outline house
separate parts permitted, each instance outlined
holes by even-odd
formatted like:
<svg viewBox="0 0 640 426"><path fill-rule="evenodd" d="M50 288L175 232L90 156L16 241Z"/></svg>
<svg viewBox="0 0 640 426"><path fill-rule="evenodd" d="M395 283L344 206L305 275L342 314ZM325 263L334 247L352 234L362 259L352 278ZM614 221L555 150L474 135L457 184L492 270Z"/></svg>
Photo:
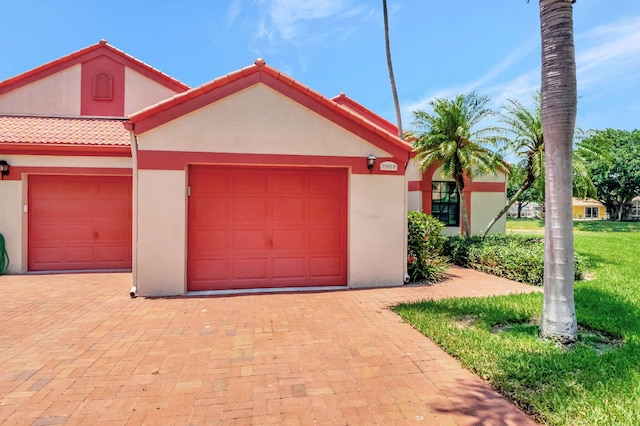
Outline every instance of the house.
<svg viewBox="0 0 640 426"><path fill-rule="evenodd" d="M631 205L631 209L630 214L632 220L640 220L640 196L633 198Z"/></svg>
<svg viewBox="0 0 640 426"><path fill-rule="evenodd" d="M124 127L126 116L148 105L187 90L187 86L102 41L4 81L0 82L0 159L8 164L8 173L0 183L0 232L4 235L10 260L9 273L36 271L111 269L130 269L132 265L132 162L129 133Z"/></svg>
<svg viewBox="0 0 640 426"><path fill-rule="evenodd" d="M435 216L446 225L444 232L447 235L459 235L462 229L462 223L460 209L460 201L453 180L442 176L437 164L430 166L427 170L421 171L413 156L406 167L406 175L408 192L407 203L408 211L420 211ZM488 224L506 203L506 193L507 173L499 172L495 175L482 175L471 180L466 178L464 193L472 234L481 233ZM342 93L337 97L332 99L338 103L347 107L364 118L389 132L393 134L398 134L397 126L379 116L354 100ZM489 233L506 232L506 215L501 217L491 229Z"/></svg>
<svg viewBox="0 0 640 426"><path fill-rule="evenodd" d="M574 197L572 201L572 210L573 218L581 220L583 219L594 220L606 218L606 209L604 205L598 201L593 199L587 198L582 199Z"/></svg>
<svg viewBox="0 0 640 426"><path fill-rule="evenodd" d="M520 218L541 218L541 207L539 203L533 202L527 202L522 208L520 212ZM508 209L507 214L510 217L518 217L518 202L516 202Z"/></svg>
<svg viewBox="0 0 640 426"><path fill-rule="evenodd" d="M353 288L402 285L406 275L406 208L435 212L450 223L449 232L460 232L459 204L448 182L433 168L421 174L412 159L412 146L398 138L395 126L343 95L329 99L258 59L251 65L193 89L102 41L0 83L0 159L10 168L0 183L0 233L4 234L11 262L8 272L100 270L133 270L133 292L143 296L198 294L204 292L275 288ZM505 178L501 175L470 181L463 195L469 204L472 232L478 232L504 203Z"/></svg>

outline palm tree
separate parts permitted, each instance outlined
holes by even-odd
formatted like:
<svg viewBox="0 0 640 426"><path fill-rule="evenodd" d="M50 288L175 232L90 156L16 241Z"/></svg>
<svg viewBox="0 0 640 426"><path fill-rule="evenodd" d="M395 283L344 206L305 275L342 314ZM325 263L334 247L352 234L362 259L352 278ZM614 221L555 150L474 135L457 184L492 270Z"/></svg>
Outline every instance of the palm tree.
<svg viewBox="0 0 640 426"><path fill-rule="evenodd" d="M577 106L576 72L572 13L574 0L539 0L542 48L541 89L541 110L542 126L545 137L545 159L546 177L545 206L546 210L545 233L544 290L540 337L567 343L577 340L577 324L574 297L574 255L572 209L572 149Z"/></svg>
<svg viewBox="0 0 640 426"><path fill-rule="evenodd" d="M413 124L420 129L415 135L414 149L419 166L423 171L433 164L438 164L443 176L454 181L459 195L460 207L465 237L470 237L470 225L464 193L465 177L470 179L484 173L494 174L499 167L508 167L501 156L484 147L483 144L492 143L493 139L486 128L477 128L482 120L493 115L492 111L486 106L490 98L473 93L460 95L453 99L435 99L428 102L434 112L414 111L415 120Z"/></svg>
<svg viewBox="0 0 640 426"><path fill-rule="evenodd" d="M509 150L513 152L516 157L523 159L526 175L519 189L507 203L490 222L481 235L486 235L492 227L508 210L526 190L530 188L542 173L544 168L544 142L540 111L539 93L534 98L537 107L532 112L516 100L508 100L508 105L503 108L505 112L501 113L498 121L505 126L496 129L497 139L509 146ZM509 136L515 137L511 140Z"/></svg>
<svg viewBox="0 0 640 426"><path fill-rule="evenodd" d="M526 171L526 176L517 192L511 197L503 209L492 219L483 232L485 236L494 225L520 197L527 190L539 179L544 176L545 161L544 138L542 128L540 97L539 92L534 95L534 111L529 110L516 100L508 100L508 105L504 106L498 121L505 126L494 128L497 135L496 140L502 143L507 150L522 160ZM596 191L589 170L589 164L595 160L608 162L608 155L605 147L586 137L590 133L581 131L576 131L575 148L572 157L573 187L573 195L582 198L594 196Z"/></svg>
<svg viewBox="0 0 640 426"><path fill-rule="evenodd" d="M398 133L398 137L403 140L403 134L401 117L401 113L397 91L395 81L392 64L390 45L389 34L388 16L387 9L387 4L386 0L383 0L384 31L385 35L385 42L387 62L392 93L395 107L397 123Z"/></svg>

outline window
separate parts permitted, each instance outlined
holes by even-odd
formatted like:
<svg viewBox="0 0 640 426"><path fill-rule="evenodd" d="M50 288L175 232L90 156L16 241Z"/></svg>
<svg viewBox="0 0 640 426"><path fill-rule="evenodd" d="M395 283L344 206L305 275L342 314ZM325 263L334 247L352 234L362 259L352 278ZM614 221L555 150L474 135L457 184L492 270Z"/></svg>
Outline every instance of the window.
<svg viewBox="0 0 640 426"><path fill-rule="evenodd" d="M585 218L598 218L599 208L597 207L585 207Z"/></svg>
<svg viewBox="0 0 640 426"><path fill-rule="evenodd" d="M635 219L636 219L640 218L640 200L633 200L631 210L631 216Z"/></svg>
<svg viewBox="0 0 640 426"><path fill-rule="evenodd" d="M460 202L457 189L454 182L432 182L432 216L445 223L446 226L459 226L460 210Z"/></svg>
<svg viewBox="0 0 640 426"><path fill-rule="evenodd" d="M95 75L94 82L94 91L93 95L94 99L105 100L112 100L112 80L110 75L105 73L99 73Z"/></svg>

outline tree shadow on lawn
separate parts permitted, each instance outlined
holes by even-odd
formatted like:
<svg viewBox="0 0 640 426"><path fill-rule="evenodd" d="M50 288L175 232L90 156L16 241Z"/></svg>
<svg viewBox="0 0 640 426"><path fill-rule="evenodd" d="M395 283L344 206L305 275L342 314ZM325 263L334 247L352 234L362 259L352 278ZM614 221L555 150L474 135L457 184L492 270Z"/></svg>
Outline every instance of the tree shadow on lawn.
<svg viewBox="0 0 640 426"><path fill-rule="evenodd" d="M592 232L640 232L640 222L631 222L605 221L593 220L595 221L574 221L574 229L579 231Z"/></svg>
<svg viewBox="0 0 640 426"><path fill-rule="evenodd" d="M567 406L569 411L575 413L589 398L601 400L606 398L619 399L621 404L613 404L607 409L611 411L609 421L624 415L624 403L632 404L639 396L628 389L633 389L640 373L640 345L638 321L640 308L619 295L596 288L585 286L575 291L577 317L581 328L578 342L569 348L559 348L555 350L527 351L513 351L498 358L495 383L501 383L499 391L512 400L518 394L518 401L525 408L546 405L550 413L559 412ZM602 345L595 341L592 329L596 335L619 339L618 343ZM530 333L537 336L538 329L537 325L532 329L514 327L513 333ZM619 394L610 395L612 389L619 390ZM537 410L531 410L529 414L538 415ZM556 395L565 395L558 401ZM635 418L640 415L636 407ZM630 398L625 401L622 396Z"/></svg>

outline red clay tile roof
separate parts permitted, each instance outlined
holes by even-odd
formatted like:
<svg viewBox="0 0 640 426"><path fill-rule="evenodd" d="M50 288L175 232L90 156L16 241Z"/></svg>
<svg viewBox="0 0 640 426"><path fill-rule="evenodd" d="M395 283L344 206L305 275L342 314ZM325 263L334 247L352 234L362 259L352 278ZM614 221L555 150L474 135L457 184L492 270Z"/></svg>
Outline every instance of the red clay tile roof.
<svg viewBox="0 0 640 426"><path fill-rule="evenodd" d="M377 141L394 147L395 152L411 153L412 145L400 139L395 135L363 115L324 96L318 92L269 66L261 59L257 59L254 64L223 76L205 84L174 96L130 115L130 123L125 124L128 129L135 129L135 134L141 134L158 126L254 84L262 82L296 100L303 105L318 112L348 128L355 133L359 133L363 130L372 134Z"/></svg>
<svg viewBox="0 0 640 426"><path fill-rule="evenodd" d="M130 138L129 133L122 124L124 120L93 118L67 118L0 115L0 144L59 145L98 146L130 146Z"/></svg>
<svg viewBox="0 0 640 426"><path fill-rule="evenodd" d="M150 78L176 92L182 92L189 89L187 85L158 70L126 53L110 45L104 40L100 40L100 42L77 51L0 82L0 94L11 91L30 83L56 73L79 63L85 62L101 55L105 55L142 74Z"/></svg>
<svg viewBox="0 0 640 426"><path fill-rule="evenodd" d="M333 98L332 99L333 101L348 108L357 114L385 130L394 135L398 135L398 129L396 125L385 119L343 93L341 93Z"/></svg>

